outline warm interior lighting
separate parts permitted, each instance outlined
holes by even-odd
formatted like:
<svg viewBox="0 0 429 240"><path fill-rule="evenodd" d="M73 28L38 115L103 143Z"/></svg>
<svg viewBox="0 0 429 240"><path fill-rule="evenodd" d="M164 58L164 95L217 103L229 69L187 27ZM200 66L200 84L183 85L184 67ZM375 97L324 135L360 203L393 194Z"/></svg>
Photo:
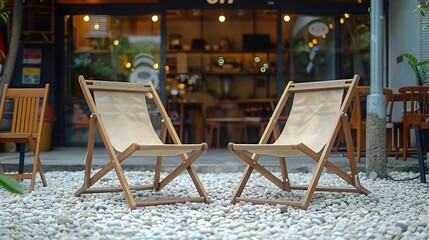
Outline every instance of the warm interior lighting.
<svg viewBox="0 0 429 240"><path fill-rule="evenodd" d="M157 22L159 18L158 17L157 15L153 15L151 19L152 19L153 22Z"/></svg>
<svg viewBox="0 0 429 240"><path fill-rule="evenodd" d="M118 46L119 44L119 40L117 39L116 38L113 42L114 47L115 46Z"/></svg>
<svg viewBox="0 0 429 240"><path fill-rule="evenodd" d="M159 68L159 67L158 63L154 63L154 65L153 66L155 70Z"/></svg>
<svg viewBox="0 0 429 240"><path fill-rule="evenodd" d="M366 26L366 25L362 23L360 24L355 28L358 30L365 28Z"/></svg>
<svg viewBox="0 0 429 240"><path fill-rule="evenodd" d="M340 24L344 24L345 21L344 18L340 18Z"/></svg>
<svg viewBox="0 0 429 240"><path fill-rule="evenodd" d="M323 34L322 37L324 39L326 39L327 35L325 34Z"/></svg>
<svg viewBox="0 0 429 240"><path fill-rule="evenodd" d="M362 3L364 1L362 0L357 0L358 3Z"/></svg>
<svg viewBox="0 0 429 240"><path fill-rule="evenodd" d="M344 17L348 19L350 16L350 14L346 13L345 12Z"/></svg>
<svg viewBox="0 0 429 240"><path fill-rule="evenodd" d="M308 47L313 48L314 44L311 42L309 42L308 45Z"/></svg>
<svg viewBox="0 0 429 240"><path fill-rule="evenodd" d="M97 30L101 27L100 26L97 22L96 24L93 25L95 26L93 26L95 30Z"/></svg>
<svg viewBox="0 0 429 240"><path fill-rule="evenodd" d="M131 67L131 63L129 62L128 61L125 65L126 68L130 68Z"/></svg>
<svg viewBox="0 0 429 240"><path fill-rule="evenodd" d="M328 29L332 29L330 30L334 29L334 24L333 23L329 23L328 27L330 28Z"/></svg>
<svg viewBox="0 0 429 240"><path fill-rule="evenodd" d="M185 89L186 85L183 83L179 83L177 86L177 88L181 90Z"/></svg>
<svg viewBox="0 0 429 240"><path fill-rule="evenodd" d="M315 46L318 42L317 39L312 39L312 42Z"/></svg>
<svg viewBox="0 0 429 240"><path fill-rule="evenodd" d="M222 13L219 17L219 21L221 22L225 22L226 18Z"/></svg>
<svg viewBox="0 0 429 240"><path fill-rule="evenodd" d="M85 15L83 19L85 22L88 22L90 19L91 18L87 15Z"/></svg>
<svg viewBox="0 0 429 240"><path fill-rule="evenodd" d="M284 21L289 22L291 19L289 15L285 15L284 17Z"/></svg>

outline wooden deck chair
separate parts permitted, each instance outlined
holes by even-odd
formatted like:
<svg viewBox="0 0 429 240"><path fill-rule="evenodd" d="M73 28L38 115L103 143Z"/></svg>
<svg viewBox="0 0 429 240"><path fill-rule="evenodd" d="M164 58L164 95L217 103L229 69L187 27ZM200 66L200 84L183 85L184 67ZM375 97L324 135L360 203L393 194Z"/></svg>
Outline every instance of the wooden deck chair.
<svg viewBox="0 0 429 240"><path fill-rule="evenodd" d="M193 144L182 144L166 111L152 83L145 84L89 80L85 80L83 76L79 76L79 82L85 98L92 113L90 121L84 180L83 186L74 194L77 196L88 193L123 191L130 208L133 209L137 206L145 206L162 204L183 203L189 201L209 203L208 195L191 164L201 155L208 150L207 143ZM188 172L200 197L195 197L175 199L168 199L141 201L136 201L130 190L160 190L185 170ZM136 156L156 156L156 166L153 184L132 186L128 184L121 165L121 163L131 155ZM98 129L105 147L111 160L97 172L91 176L91 169L96 127ZM146 98L153 100L164 122L161 126L160 136L158 136L152 124L148 110ZM175 169L160 181L163 156L177 156L181 156L182 160ZM120 183L120 187L98 187L92 186L105 176L113 168ZM167 133L171 136L173 144L165 144Z"/></svg>
<svg viewBox="0 0 429 240"><path fill-rule="evenodd" d="M355 160L348 118L345 112L349 106L353 94L359 78L356 74L353 79L336 80L306 83L297 83L289 82L276 107L264 132L258 144L243 144L229 143L228 147L230 151L248 164L242 177L232 197L232 204L241 201L252 202L258 204L282 204L307 209L315 191L355 192L367 194L370 192L360 185L358 177L356 160ZM266 199L246 198L240 197L253 170L257 171L282 190L307 190L301 201L275 200ZM318 163L308 186L290 184L287 171L286 156L293 155L306 155ZM329 155L334 144L335 138L342 128L344 132L347 148L347 156L350 164L351 174L346 173L329 161ZM327 186L318 186L318 182L325 167L341 178L352 187L348 186L331 187ZM280 179L260 164L258 160L261 155L277 156L280 163L281 175ZM275 130L277 121L290 96L293 96L293 102L288 120L280 134L276 134ZM267 142L273 133L276 141L271 144Z"/></svg>
<svg viewBox="0 0 429 240"><path fill-rule="evenodd" d="M28 143L34 154L34 159L31 173L20 172L24 169L19 170L17 174L5 174L16 179L31 179L29 190L30 193L34 190L36 174L39 172L43 186L47 186L41 162L39 157L45 112L49 90L49 84L46 84L44 88L11 88L6 84L5 84L0 106L0 126L4 120L5 122L6 100L10 100L13 105L11 124L10 129L0 132L0 142L7 143ZM23 167L24 156L20 156L20 167ZM3 173L3 169L0 163L0 173Z"/></svg>

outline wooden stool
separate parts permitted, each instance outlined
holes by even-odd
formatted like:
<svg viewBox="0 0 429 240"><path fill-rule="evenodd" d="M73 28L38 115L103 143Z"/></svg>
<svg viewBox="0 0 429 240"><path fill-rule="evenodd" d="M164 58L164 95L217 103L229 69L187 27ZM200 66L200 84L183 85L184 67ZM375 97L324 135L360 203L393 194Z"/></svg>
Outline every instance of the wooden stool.
<svg viewBox="0 0 429 240"><path fill-rule="evenodd" d="M243 141L246 142L248 141L246 124L245 121L244 117L215 117L211 118L207 118L206 121L206 140L208 144L209 148L211 145L213 135L213 131L216 131L216 148L220 148L220 132L222 124L232 124L237 125L240 132L239 137L243 137Z"/></svg>

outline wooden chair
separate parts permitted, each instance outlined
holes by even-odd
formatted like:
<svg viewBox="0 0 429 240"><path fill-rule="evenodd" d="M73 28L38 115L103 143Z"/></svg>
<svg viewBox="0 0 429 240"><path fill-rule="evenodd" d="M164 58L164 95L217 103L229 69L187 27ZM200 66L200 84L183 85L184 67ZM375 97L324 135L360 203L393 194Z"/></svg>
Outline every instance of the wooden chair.
<svg viewBox="0 0 429 240"><path fill-rule="evenodd" d="M0 106L0 126L4 118L5 108L7 98L13 102L13 111L10 130L0 132L0 142L7 143L19 143L21 144L28 143L34 154L34 160L31 174L30 173L6 174L16 179L31 179L29 190L30 193L34 190L36 174L39 173L42 181L43 186L48 186L47 185L39 155L40 151L42 132L49 89L49 84L46 84L44 88L9 88L9 85L5 84Z"/></svg>
<svg viewBox="0 0 429 240"><path fill-rule="evenodd" d="M85 169L83 186L74 194L77 196L88 193L123 191L129 206L132 209L138 206L192 202L209 202L208 195L195 171L191 166L208 148L207 143L191 144L182 144L168 115L152 83L147 84L90 80L85 80L83 76L79 76L79 82L85 98L92 113L90 121ZM147 200L136 201L131 190L161 190L186 169L198 193L199 197ZM127 181L121 163L131 156L156 156L156 167L153 184L130 186ZM95 133L97 128L110 158L108 163L97 172L91 176L91 172ZM161 127L160 135L158 136L151 122L147 107L148 101L153 101L158 109L163 120ZM160 181L163 156L180 156L182 160L174 170ZM114 168L120 183L120 187L92 187L104 176ZM168 134L172 137L173 144L164 144Z"/></svg>
<svg viewBox="0 0 429 240"><path fill-rule="evenodd" d="M367 96L370 94L370 86L357 86L351 105L350 127L352 131L356 134L355 140L356 144L355 153L358 163L361 160L362 152L365 153L366 139L366 111L362 110L367 108L363 108L361 103L366 103ZM393 135L395 126L394 126L391 118L393 105L393 90L389 88L383 88L383 93L386 98L386 142L387 154L392 154L392 141L395 136Z"/></svg>
<svg viewBox="0 0 429 240"><path fill-rule="evenodd" d="M304 83L297 83L289 82L280 99L264 132L258 144L238 144L230 142L227 148L248 165L232 197L232 203L243 201L259 204L283 204L307 209L315 191L357 192L368 195L369 191L360 185L357 170L357 166L354 155L348 117L346 113L359 78L356 74L353 79L338 80ZM295 190L307 190L301 201L297 201L270 199L244 198L241 195L254 169L282 190L288 191ZM309 186L292 185L288 176L286 162L286 156L305 155L318 162ZM350 166L350 174L346 173L328 159L336 137L341 128L343 130L347 146L347 155ZM281 133L273 144L267 143L276 125L276 122L288 100L293 94L293 101L289 117ZM332 187L318 186L318 182L325 167L341 178L352 187L340 186ZM278 157L281 171L281 180L258 162L261 155L270 155Z"/></svg>
<svg viewBox="0 0 429 240"><path fill-rule="evenodd" d="M429 116L429 105L428 107L429 99L429 86L407 86L399 89L399 93L401 93L403 101L403 132L402 136L403 146L403 160L406 160L409 152L416 152L415 150L411 150L409 144L410 129L414 128L418 128L419 125L423 126L423 124Z"/></svg>
<svg viewBox="0 0 429 240"><path fill-rule="evenodd" d="M176 97L173 98L168 100L167 103L167 112L170 117L172 123L176 128L176 132L177 130L179 135L178 135L180 139L186 143L188 143L189 135L190 120L185 116L185 112L184 101L181 99L179 99Z"/></svg>
<svg viewBox="0 0 429 240"><path fill-rule="evenodd" d="M220 148L220 144L221 140L220 138L220 134L222 127L229 126L235 127L233 132L239 133L232 136L232 137L241 139L246 142L248 141L247 130L247 126L245 117L240 113L238 107L235 105L224 106L220 105L215 105L208 108L207 118L205 119L206 131L205 135L209 148L212 142L213 134L215 131L216 143L216 148Z"/></svg>

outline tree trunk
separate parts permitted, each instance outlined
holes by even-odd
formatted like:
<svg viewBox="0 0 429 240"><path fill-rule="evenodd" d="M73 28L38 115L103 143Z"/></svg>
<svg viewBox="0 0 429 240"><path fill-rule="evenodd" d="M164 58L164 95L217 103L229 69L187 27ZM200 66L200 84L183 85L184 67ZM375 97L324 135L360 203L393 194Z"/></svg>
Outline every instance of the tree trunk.
<svg viewBox="0 0 429 240"><path fill-rule="evenodd" d="M9 84L11 81L17 56L20 42L21 31L22 25L22 0L14 0L13 7L13 12L11 36L9 45L9 49L8 54L6 58L4 69L2 74L0 77L0 98L3 93L3 89L5 84Z"/></svg>

